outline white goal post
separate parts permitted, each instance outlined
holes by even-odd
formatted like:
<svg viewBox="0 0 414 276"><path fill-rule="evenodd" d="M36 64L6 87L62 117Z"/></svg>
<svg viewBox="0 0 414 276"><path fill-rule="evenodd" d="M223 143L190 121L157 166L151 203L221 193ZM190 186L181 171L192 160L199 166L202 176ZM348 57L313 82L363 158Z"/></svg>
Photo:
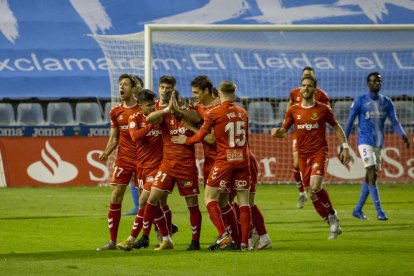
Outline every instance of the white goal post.
<svg viewBox="0 0 414 276"><path fill-rule="evenodd" d="M321 88L328 92L335 115L342 125L345 123L352 100L356 97L367 92L366 77L373 70L381 73L384 81L381 93L393 99L400 121L412 140L414 130L414 30L414 25L170 25L148 24L143 32L132 34L112 36L108 35L97 35L93 36L100 45L108 61L111 86L111 94L114 101L118 96L117 78L122 72L145 76L145 87L156 91L159 77L163 75L174 75L177 80L177 89L187 98L191 97L190 81L198 75L208 75L216 85L222 80L227 79L235 81L238 86L239 103L249 111L251 139L253 151L259 156L261 168L260 182L293 182L291 175L292 165L290 138L277 141L269 140L269 132L272 127L280 124L283 119L290 90L299 85L302 67L309 66L314 68ZM383 168L379 179L388 182L412 182L414 178L414 162L398 136L392 134L392 126L387 122L387 134ZM337 141L328 129L328 137L330 144L330 164L325 179L329 182L360 182L364 176L364 170L357 152L355 135L352 135L350 141L355 161L348 172L336 159Z"/></svg>

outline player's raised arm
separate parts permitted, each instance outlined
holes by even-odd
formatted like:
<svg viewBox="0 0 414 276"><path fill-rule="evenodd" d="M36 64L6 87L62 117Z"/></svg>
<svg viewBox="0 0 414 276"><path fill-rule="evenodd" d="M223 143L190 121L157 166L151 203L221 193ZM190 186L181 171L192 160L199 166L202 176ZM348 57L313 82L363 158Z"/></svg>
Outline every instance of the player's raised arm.
<svg viewBox="0 0 414 276"><path fill-rule="evenodd" d="M211 145L215 145L215 139L214 132L212 129L211 133L207 134L204 138L203 140L207 143ZM185 120L185 124L188 129L196 134L198 133L199 129L200 128L196 128L198 127L194 125L194 123L186 121Z"/></svg>
<svg viewBox="0 0 414 276"><path fill-rule="evenodd" d="M201 123L202 119L201 117L196 111L188 109L183 109L178 103L178 94L175 89L172 93L176 95L171 97L172 101L171 109L175 112L181 115L186 122L191 122L189 123L197 124Z"/></svg>
<svg viewBox="0 0 414 276"><path fill-rule="evenodd" d="M155 111L151 113L147 116L147 122L154 125L156 124L160 124L162 122L163 118L163 116L167 113L171 113L172 110L173 112L173 102L175 98L176 94L175 91L176 90L172 91L171 97L169 99L169 103L167 107L163 109Z"/></svg>

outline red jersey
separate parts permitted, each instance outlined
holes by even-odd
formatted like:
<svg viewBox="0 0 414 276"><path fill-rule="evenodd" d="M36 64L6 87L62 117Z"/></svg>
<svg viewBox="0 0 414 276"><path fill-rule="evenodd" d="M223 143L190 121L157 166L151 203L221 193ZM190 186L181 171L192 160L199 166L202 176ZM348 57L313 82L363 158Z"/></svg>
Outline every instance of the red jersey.
<svg viewBox="0 0 414 276"><path fill-rule="evenodd" d="M162 105L160 100L158 100L160 99L156 100L155 105L155 109L157 110L161 110L169 106L167 105L169 104Z"/></svg>
<svg viewBox="0 0 414 276"><path fill-rule="evenodd" d="M140 112L131 115L128 120L129 126L129 132L132 139L136 144L137 167L142 168L150 168L159 167L162 160L163 155L162 144L162 136L161 130L159 126L154 126L151 124L147 124L146 120L146 116Z"/></svg>
<svg viewBox="0 0 414 276"><path fill-rule="evenodd" d="M204 117L204 122L199 132L195 135L187 139L186 143L195 143L201 141L210 131L213 127L216 140L217 155L214 163L218 165L222 168L239 168L248 167L250 157L248 143L248 114L246 110L230 101L227 101L209 110Z"/></svg>
<svg viewBox="0 0 414 276"><path fill-rule="evenodd" d="M327 93L323 90L319 88L316 88L316 90L314 94L314 100L317 101L321 102L325 104L329 105L329 97ZM289 95L289 97L290 101L294 104L298 104L297 103L301 104L302 98L301 92L300 91L300 87L298 87L293 89L292 89Z"/></svg>
<svg viewBox="0 0 414 276"><path fill-rule="evenodd" d="M194 133L187 129L184 122L181 118L177 118L169 113L163 114L163 120L160 126L162 131L163 147L163 154L162 167L167 174L177 178L186 179L188 178L189 168L196 166L195 157L195 150L194 145L188 145L176 144L171 141L171 137L181 135L191 136Z"/></svg>
<svg viewBox="0 0 414 276"><path fill-rule="evenodd" d="M297 140L297 147L298 153L301 158L309 157L316 153L324 152L328 153L328 146L326 138L326 123L329 123L332 127L338 124L334 116L331 108L327 105L316 101L312 107L303 107L299 104L295 104L288 109L283 123L281 128L288 129L294 124L294 129Z"/></svg>
<svg viewBox="0 0 414 276"><path fill-rule="evenodd" d="M131 107L125 107L123 103L120 104L113 107L110 111L109 117L111 122L111 128L118 128L119 134L119 143L117 156L117 160L122 159L120 160L130 161L132 158L134 163L136 159L136 146L135 142L133 142L129 133L128 126L128 120L131 115L139 111L138 103Z"/></svg>
<svg viewBox="0 0 414 276"><path fill-rule="evenodd" d="M207 143L203 140L202 143L203 143L204 157L206 158L210 158L214 160L216 157L217 152L216 151L216 146L211 144ZM214 107L215 106L204 106L203 104L199 103L198 103L195 108L195 109L200 115L203 118L210 109Z"/></svg>

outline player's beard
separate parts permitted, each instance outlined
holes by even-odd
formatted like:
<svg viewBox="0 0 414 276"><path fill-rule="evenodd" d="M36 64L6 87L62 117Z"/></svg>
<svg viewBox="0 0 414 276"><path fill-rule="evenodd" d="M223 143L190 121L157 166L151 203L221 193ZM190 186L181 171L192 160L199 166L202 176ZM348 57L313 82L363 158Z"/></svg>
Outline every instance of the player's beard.
<svg viewBox="0 0 414 276"><path fill-rule="evenodd" d="M302 98L306 100L310 100L309 99L313 98L315 91L311 92L305 91L300 94L302 94Z"/></svg>

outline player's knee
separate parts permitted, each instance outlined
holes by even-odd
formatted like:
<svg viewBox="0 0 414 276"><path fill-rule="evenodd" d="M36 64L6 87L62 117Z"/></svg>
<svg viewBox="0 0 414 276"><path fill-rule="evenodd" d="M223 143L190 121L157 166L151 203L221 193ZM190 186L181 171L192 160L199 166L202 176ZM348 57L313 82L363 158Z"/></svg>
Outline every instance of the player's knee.
<svg viewBox="0 0 414 276"><path fill-rule="evenodd" d="M197 196L189 196L191 197L186 197L187 206L190 207L198 205L198 200Z"/></svg>

